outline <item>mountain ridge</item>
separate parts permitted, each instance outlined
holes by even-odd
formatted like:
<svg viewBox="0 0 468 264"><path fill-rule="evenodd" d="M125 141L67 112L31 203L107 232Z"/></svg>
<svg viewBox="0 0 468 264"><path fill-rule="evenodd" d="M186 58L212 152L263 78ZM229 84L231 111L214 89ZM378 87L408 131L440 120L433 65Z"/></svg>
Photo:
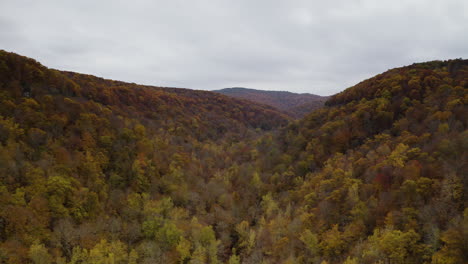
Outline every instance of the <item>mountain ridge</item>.
<svg viewBox="0 0 468 264"><path fill-rule="evenodd" d="M310 95L324 97L328 97L326 96L322 96L310 93L304 92L306 93L298 93L285 90L278 90L258 89L243 87L228 87L220 89L214 90L211 91L234 90L251 90L258 91L271 92L286 93L302 95Z"/></svg>
<svg viewBox="0 0 468 264"><path fill-rule="evenodd" d="M230 96L268 105L272 106L284 112L293 117L298 118L302 117L308 113L323 106L325 101L330 97L326 96L321 96L308 93L297 93L286 91L276 91L262 90L240 87L234 87L230 88L226 88L219 90L212 90L215 92Z"/></svg>

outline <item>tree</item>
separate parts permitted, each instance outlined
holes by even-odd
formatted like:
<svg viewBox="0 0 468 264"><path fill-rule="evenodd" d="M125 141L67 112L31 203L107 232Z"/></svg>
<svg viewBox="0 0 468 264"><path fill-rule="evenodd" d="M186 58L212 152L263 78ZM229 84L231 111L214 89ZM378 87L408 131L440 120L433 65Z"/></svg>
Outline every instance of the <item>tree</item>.
<svg viewBox="0 0 468 264"><path fill-rule="evenodd" d="M341 232L338 229L338 225L334 224L333 227L324 233L321 240L320 245L321 250L325 256L330 257L335 257L341 255L341 254L344 250L346 246L346 243L342 236Z"/></svg>
<svg viewBox="0 0 468 264"><path fill-rule="evenodd" d="M179 254L179 261L182 263L186 263L184 262L188 259L190 259L191 253L191 249L192 245L191 245L190 241L189 241L183 237L182 236L176 248L176 249Z"/></svg>
<svg viewBox="0 0 468 264"><path fill-rule="evenodd" d="M52 258L49 253L46 247L42 244L41 244L37 241L31 245L29 252L29 256L33 263L38 264L47 264L52 263Z"/></svg>
<svg viewBox="0 0 468 264"><path fill-rule="evenodd" d="M468 260L468 245L467 241L468 235L468 207L464 211L463 217L458 217L452 220L452 226L446 231L442 234L441 239L444 245L440 251L433 255L432 259L433 263L451 264L458 263L466 263Z"/></svg>
<svg viewBox="0 0 468 264"><path fill-rule="evenodd" d="M310 255L311 254L313 256L317 255L319 252L319 247L318 240L317 236L308 229L306 229L300 236L300 240L304 243Z"/></svg>
<svg viewBox="0 0 468 264"><path fill-rule="evenodd" d="M414 260L414 258L421 259L422 256L416 255L420 252L418 244L420 237L413 229L406 232L403 232L399 230L387 229L384 230L376 229L373 234L369 239L370 246L364 253L364 258L378 260L391 261L395 263L408 263Z"/></svg>
<svg viewBox="0 0 468 264"><path fill-rule="evenodd" d="M119 241L113 241L109 242L106 240L102 240L92 248L89 252L89 260L91 263L102 264L106 264L110 263L121 264L128 263L128 259L127 246L123 243Z"/></svg>
<svg viewBox="0 0 468 264"><path fill-rule="evenodd" d="M249 254L250 254L255 244L256 234L254 230L251 230L249 225L247 221L243 221L237 225L236 226L236 231L239 237L238 246L238 248L244 250L244 254L248 255Z"/></svg>

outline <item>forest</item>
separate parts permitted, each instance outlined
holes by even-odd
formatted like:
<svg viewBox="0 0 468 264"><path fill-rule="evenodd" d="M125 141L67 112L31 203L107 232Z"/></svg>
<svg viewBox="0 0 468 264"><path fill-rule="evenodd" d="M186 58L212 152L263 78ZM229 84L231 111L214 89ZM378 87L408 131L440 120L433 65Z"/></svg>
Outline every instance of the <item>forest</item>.
<svg viewBox="0 0 468 264"><path fill-rule="evenodd" d="M0 263L108 264L113 263L298 263L337 264L410 263L459 264L468 262L468 60L433 61L392 69L357 84L329 98L324 106L297 120L272 107L205 91L139 85L47 68L33 59L0 50Z"/></svg>

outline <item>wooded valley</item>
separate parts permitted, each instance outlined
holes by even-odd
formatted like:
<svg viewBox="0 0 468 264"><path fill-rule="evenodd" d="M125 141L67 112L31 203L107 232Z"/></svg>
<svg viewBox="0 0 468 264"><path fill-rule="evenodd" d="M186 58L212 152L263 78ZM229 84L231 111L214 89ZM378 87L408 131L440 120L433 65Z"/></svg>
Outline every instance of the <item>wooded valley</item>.
<svg viewBox="0 0 468 264"><path fill-rule="evenodd" d="M468 60L433 61L392 69L360 83L329 98L323 107L296 121L278 109L205 91L147 86L104 79L89 75L50 69L32 59L0 50L0 263L337 263L442 263L449 264L468 263Z"/></svg>

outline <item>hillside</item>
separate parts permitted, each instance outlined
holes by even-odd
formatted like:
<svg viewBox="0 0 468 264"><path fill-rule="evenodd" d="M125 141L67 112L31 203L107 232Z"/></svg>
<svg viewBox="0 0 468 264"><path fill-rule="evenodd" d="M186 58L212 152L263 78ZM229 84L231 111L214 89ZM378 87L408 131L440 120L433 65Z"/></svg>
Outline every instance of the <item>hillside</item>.
<svg viewBox="0 0 468 264"><path fill-rule="evenodd" d="M131 211L127 204L132 199L154 203L159 199L185 207L180 213L189 217L189 210L196 211L197 204L189 205L191 199L200 200L199 196L206 196L200 188L208 178L224 166L224 157L238 152L242 153L244 144L238 141L254 138L262 131L286 125L288 120L285 115L270 107L257 105L211 92L144 86L109 80L87 75L48 69L34 60L0 50L0 197L0 263L23 263L29 258L28 251L37 242L43 242L58 255L69 261L76 248L90 249L108 235L110 223L117 221L119 226L131 224L129 228L134 229L145 221L142 212ZM144 241L145 235L137 228L131 236L136 235L135 241ZM119 217L123 214L127 215L126 221ZM154 263L149 257L147 262Z"/></svg>
<svg viewBox="0 0 468 264"><path fill-rule="evenodd" d="M272 168L272 172L284 176L282 185L289 189L287 196L280 188L277 200L280 208L291 205L290 223L301 222L299 240L306 244L306 258L312 258L318 263L324 259L332 263L464 263L468 261L466 238L468 237L468 130L468 60L434 61L390 70L358 84L330 98L325 107L290 125L278 138L282 155L276 160L264 160L269 164L282 163ZM291 240L297 239L296 234L290 233L284 236Z"/></svg>
<svg viewBox="0 0 468 264"><path fill-rule="evenodd" d="M284 112L293 117L298 118L302 117L311 112L322 107L327 99L327 96L320 96L307 93L301 93L301 94L284 91L267 91L244 88L237 87L233 88L228 88L212 91L233 97L244 99L263 104L272 106Z"/></svg>
<svg viewBox="0 0 468 264"><path fill-rule="evenodd" d="M466 238L468 234L468 141L468 60L427 62L390 70L358 84L330 98L325 106L298 120L290 121L274 109L210 92L136 85L80 74L48 69L31 59L7 52L0 53L0 263L347 263L468 263Z"/></svg>

